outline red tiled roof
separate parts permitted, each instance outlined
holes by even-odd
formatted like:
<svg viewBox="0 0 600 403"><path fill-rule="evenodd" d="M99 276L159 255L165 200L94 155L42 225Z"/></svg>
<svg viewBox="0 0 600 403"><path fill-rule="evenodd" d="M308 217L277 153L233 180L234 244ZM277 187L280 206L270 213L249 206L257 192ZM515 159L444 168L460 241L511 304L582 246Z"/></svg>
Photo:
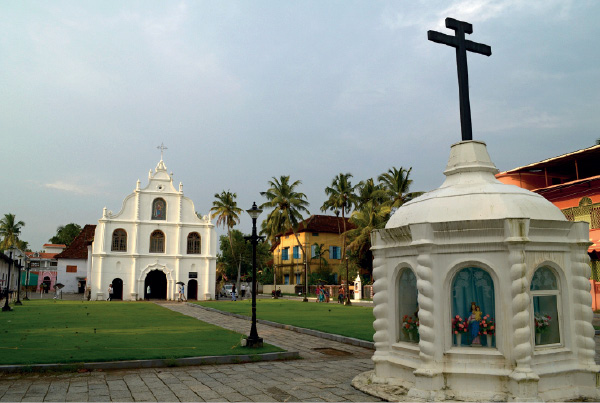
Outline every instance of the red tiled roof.
<svg viewBox="0 0 600 403"><path fill-rule="evenodd" d="M58 253L54 253L38 252L40 253L35 252L25 252L26 255L31 258L36 259L38 258L43 259L51 259L55 257ZM37 256L33 256L37 253L39 255Z"/></svg>
<svg viewBox="0 0 600 403"><path fill-rule="evenodd" d="M60 248L58 247L66 248L66 245L64 244L44 244L43 247L51 247Z"/></svg>
<svg viewBox="0 0 600 403"><path fill-rule="evenodd" d="M56 259L87 259L88 255L87 247L92 240L93 242L95 231L96 225L86 224L77 237L73 241L68 248L56 255Z"/></svg>
<svg viewBox="0 0 600 403"><path fill-rule="evenodd" d="M304 220L300 223L296 232L299 233L303 232L324 233L340 234L344 232L344 227L343 220L341 217L322 215L311 215L308 219ZM343 217L346 222L346 231L357 228L351 223L347 217ZM294 232L290 230L285 233L277 235L279 236L292 234ZM271 247L272 251L278 244L277 240Z"/></svg>

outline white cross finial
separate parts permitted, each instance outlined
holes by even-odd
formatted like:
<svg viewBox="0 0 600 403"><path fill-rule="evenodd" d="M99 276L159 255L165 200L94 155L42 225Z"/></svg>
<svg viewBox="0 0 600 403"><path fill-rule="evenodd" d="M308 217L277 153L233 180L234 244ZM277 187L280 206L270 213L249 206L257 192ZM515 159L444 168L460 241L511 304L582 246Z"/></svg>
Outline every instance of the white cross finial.
<svg viewBox="0 0 600 403"><path fill-rule="evenodd" d="M161 145L156 148L161 150L161 162L163 159L163 154L164 150L169 149L163 145L165 144L161 142Z"/></svg>

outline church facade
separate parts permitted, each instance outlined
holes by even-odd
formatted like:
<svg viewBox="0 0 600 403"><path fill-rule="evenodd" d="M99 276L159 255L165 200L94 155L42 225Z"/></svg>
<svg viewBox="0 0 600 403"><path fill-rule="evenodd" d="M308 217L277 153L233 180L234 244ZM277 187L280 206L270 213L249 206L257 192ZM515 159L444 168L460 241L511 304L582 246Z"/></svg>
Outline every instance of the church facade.
<svg viewBox="0 0 600 403"><path fill-rule="evenodd" d="M161 157L154 171L150 170L146 187L142 189L139 179L133 192L124 199L121 210L115 214L105 208L96 228L91 251L91 263L88 267L87 280L91 300L107 299L109 286L113 289L113 299L133 300L148 299L163 299L172 300L177 298L180 285L184 286L185 296L191 300L213 299L215 295L217 235L208 215L201 216L196 213L192 200L184 196L182 183L176 189Z"/></svg>

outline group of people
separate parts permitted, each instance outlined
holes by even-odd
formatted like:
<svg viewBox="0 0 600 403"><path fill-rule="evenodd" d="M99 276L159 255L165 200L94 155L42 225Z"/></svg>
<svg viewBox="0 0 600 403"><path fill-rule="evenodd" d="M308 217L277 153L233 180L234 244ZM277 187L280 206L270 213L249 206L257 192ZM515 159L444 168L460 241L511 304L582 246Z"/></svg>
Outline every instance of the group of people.
<svg viewBox="0 0 600 403"><path fill-rule="evenodd" d="M316 294L317 298L316 302L323 302L328 303L330 299L330 292L328 288L319 284L316 289ZM345 289L343 285L340 285L338 289L338 303L344 303L345 295Z"/></svg>

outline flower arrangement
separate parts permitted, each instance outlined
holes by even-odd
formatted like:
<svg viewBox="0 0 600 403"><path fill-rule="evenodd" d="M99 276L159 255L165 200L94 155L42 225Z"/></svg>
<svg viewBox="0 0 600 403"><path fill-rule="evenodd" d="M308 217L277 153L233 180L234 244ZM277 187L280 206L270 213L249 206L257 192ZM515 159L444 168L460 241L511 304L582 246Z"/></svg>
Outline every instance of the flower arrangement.
<svg viewBox="0 0 600 403"><path fill-rule="evenodd" d="M535 328L535 332L538 333L545 333L550 325L551 320L552 320L551 316L547 315L537 314L537 312L534 316Z"/></svg>
<svg viewBox="0 0 600 403"><path fill-rule="evenodd" d="M454 319L452 321L452 330L454 334L459 334L466 333L468 330L468 325L465 320L458 315L456 315Z"/></svg>
<svg viewBox="0 0 600 403"><path fill-rule="evenodd" d="M419 323L418 318L412 318L414 317L408 315L404 315L402 325L402 331L407 335L411 333L417 333L418 331Z"/></svg>
<svg viewBox="0 0 600 403"><path fill-rule="evenodd" d="M495 322L494 318L491 318L489 314L486 314L479 323L480 327L479 335L494 335L495 333Z"/></svg>

